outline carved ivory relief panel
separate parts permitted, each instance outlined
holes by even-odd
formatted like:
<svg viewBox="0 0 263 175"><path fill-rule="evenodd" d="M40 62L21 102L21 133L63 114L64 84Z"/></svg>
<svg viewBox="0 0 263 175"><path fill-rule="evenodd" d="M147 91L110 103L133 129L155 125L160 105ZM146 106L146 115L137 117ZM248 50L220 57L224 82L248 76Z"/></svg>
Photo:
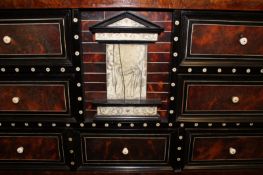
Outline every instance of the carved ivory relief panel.
<svg viewBox="0 0 263 175"><path fill-rule="evenodd" d="M155 106L151 107L135 107L131 106L125 107L121 107L117 106L119 107L98 107L97 110L97 114L100 115L108 115L110 114L115 116L122 115L120 116L126 115L130 116L134 115L139 116L152 116L157 114L157 108Z"/></svg>
<svg viewBox="0 0 263 175"><path fill-rule="evenodd" d="M106 62L107 84L107 99L115 100L118 99L118 100L122 99L123 100L146 99L147 65L147 44L107 44L106 49Z"/></svg>

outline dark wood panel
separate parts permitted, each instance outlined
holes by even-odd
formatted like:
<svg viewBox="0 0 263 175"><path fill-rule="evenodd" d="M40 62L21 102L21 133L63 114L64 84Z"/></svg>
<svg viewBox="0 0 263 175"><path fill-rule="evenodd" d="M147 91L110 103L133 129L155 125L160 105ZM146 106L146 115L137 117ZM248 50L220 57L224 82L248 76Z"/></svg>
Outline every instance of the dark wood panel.
<svg viewBox="0 0 263 175"><path fill-rule="evenodd" d="M94 136L90 138L84 136L83 141L84 139L84 145L85 147L83 151L85 156L85 162L92 161L106 161L138 161L165 161L166 157L166 152L165 151L167 148L167 138L163 137L158 137L154 138L149 136L143 138L138 135L136 136L121 136L117 137L112 135L111 138ZM123 148L129 150L127 155L123 154ZM144 153L147 152L147 154Z"/></svg>
<svg viewBox="0 0 263 175"><path fill-rule="evenodd" d="M169 111L163 110L161 111L157 111L157 112L160 116L161 119L167 119L169 115L168 112Z"/></svg>
<svg viewBox="0 0 263 175"><path fill-rule="evenodd" d="M106 93L106 83L85 83L84 87L85 91L105 91Z"/></svg>
<svg viewBox="0 0 263 175"><path fill-rule="evenodd" d="M148 47L148 52L166 52L170 53L171 48L171 44L169 43L152 43L154 44L149 44Z"/></svg>
<svg viewBox="0 0 263 175"><path fill-rule="evenodd" d="M0 147L1 145L0 154L0 160L13 160L34 161L60 161L61 158L60 153L61 155L59 148L59 138L56 136L0 136ZM23 152L19 154L17 149L23 150Z"/></svg>
<svg viewBox="0 0 263 175"><path fill-rule="evenodd" d="M87 72L85 73L90 72L105 73L106 71L106 64L104 63L95 63L97 64L89 63L85 63L84 66L84 71Z"/></svg>
<svg viewBox="0 0 263 175"><path fill-rule="evenodd" d="M0 84L0 111L14 111L37 112L63 112L67 111L67 105L66 89L65 85L61 84L48 84L44 85L40 84Z"/></svg>
<svg viewBox="0 0 263 175"><path fill-rule="evenodd" d="M147 84L147 92L169 92L170 88L170 85L169 84L165 84L160 83L156 84Z"/></svg>
<svg viewBox="0 0 263 175"><path fill-rule="evenodd" d="M152 73L151 74L147 74L147 82L152 82L165 83L169 83L169 73L161 73L163 74L159 73L155 73L157 74Z"/></svg>
<svg viewBox="0 0 263 175"><path fill-rule="evenodd" d="M100 82L105 83L106 81L106 74L84 74L84 82L88 82L86 83L91 82Z"/></svg>
<svg viewBox="0 0 263 175"><path fill-rule="evenodd" d="M88 118L93 118L96 114L98 112L91 110L93 111L89 110L87 111L85 111L85 116Z"/></svg>
<svg viewBox="0 0 263 175"><path fill-rule="evenodd" d="M230 22L229 25L208 24L208 25L204 24L200 25L197 24L193 25L192 37L192 41L191 54L196 55L200 55L198 54L204 55L208 54L209 55L263 55L263 40L260 39L263 38L263 26L257 27L259 26L233 25L230 26ZM240 45L239 41L241 37L245 37L248 41L246 45Z"/></svg>
<svg viewBox="0 0 263 175"><path fill-rule="evenodd" d="M92 53L96 52L94 53L99 52L106 52L106 46L105 44L93 43L84 43L86 44L82 44L83 52L91 52L89 53L94 52Z"/></svg>
<svg viewBox="0 0 263 175"><path fill-rule="evenodd" d="M262 136L233 136L223 137L225 136L219 137L213 136L209 137L205 137L199 136L201 137L197 137L194 139L193 148L193 155L192 160L195 161L200 161L231 160L231 159L236 160L256 160L263 159L263 154L262 150L263 142ZM237 153L233 154L230 154L230 149L235 149Z"/></svg>
<svg viewBox="0 0 263 175"><path fill-rule="evenodd" d="M172 21L167 21L169 22L153 22L156 24L165 29L163 30L166 32L171 32L172 30Z"/></svg>
<svg viewBox="0 0 263 175"><path fill-rule="evenodd" d="M148 53L148 62L170 62L171 60L171 54L169 53Z"/></svg>
<svg viewBox="0 0 263 175"><path fill-rule="evenodd" d="M162 101L167 101L168 99L169 93L147 93L147 98L152 99L158 99Z"/></svg>
<svg viewBox="0 0 263 175"><path fill-rule="evenodd" d="M3 42L0 42L0 54L11 55L62 55L62 47L61 42L62 42L60 30L60 24L58 23L43 24L39 23L30 23L27 20L26 24L13 23L12 25L8 23L1 23L0 28L0 38L3 38L8 35L11 39L11 43L7 44Z"/></svg>
<svg viewBox="0 0 263 175"><path fill-rule="evenodd" d="M92 35L92 33L88 31L86 32L87 31L81 33L82 37L82 42L96 42L95 39L94 35Z"/></svg>
<svg viewBox="0 0 263 175"><path fill-rule="evenodd" d="M106 99L107 95L106 96L106 91L104 92L85 92L85 99L88 100L93 100L102 99Z"/></svg>
<svg viewBox="0 0 263 175"><path fill-rule="evenodd" d="M175 0L177 1L171 0L131 0L127 1L119 0L103 0L105 1L97 0L92 1L88 0L77 1L73 0L63 0L65 1L57 0L48 1L38 0L26 0L28 1L20 0L2 0L0 3L0 8L36 8L34 9L41 8L116 8L118 7L148 8L182 9L201 9L226 10L263 10L263 5L261 0L252 0L248 1L246 0L237 0L239 1L226 0L222 2L222 0L215 0L211 1L201 0L197 1L187 0Z"/></svg>
<svg viewBox="0 0 263 175"><path fill-rule="evenodd" d="M105 12L103 11L89 11L87 12L82 12L81 15L81 19L88 20L104 20L104 18Z"/></svg>
<svg viewBox="0 0 263 175"><path fill-rule="evenodd" d="M96 106L94 106L92 102L87 102L85 105L85 107L86 111L95 110L96 110Z"/></svg>
<svg viewBox="0 0 263 175"><path fill-rule="evenodd" d="M102 21L103 20L82 20L81 22L81 26L82 32L86 31L85 32L89 31L90 33L89 28L90 27L93 25L98 23Z"/></svg>
<svg viewBox="0 0 263 175"><path fill-rule="evenodd" d="M148 70L146 71L151 72L169 72L170 63L148 63L147 66L148 66L147 68Z"/></svg>
<svg viewBox="0 0 263 175"><path fill-rule="evenodd" d="M90 53L92 54L84 54L83 57L83 62L86 63L91 63L104 62L105 64L106 60L106 54L96 54L98 53L94 54Z"/></svg>
<svg viewBox="0 0 263 175"><path fill-rule="evenodd" d="M171 33L169 32L163 32L159 35L158 42L170 42L171 40Z"/></svg>
<svg viewBox="0 0 263 175"><path fill-rule="evenodd" d="M248 111L263 110L263 85L238 85L240 86L235 85L205 84L192 84L194 85L189 84L186 88L188 94L186 104L186 108L185 106L186 111L218 111L216 110L223 111ZM239 101L235 103L232 100L233 97L238 97Z"/></svg>

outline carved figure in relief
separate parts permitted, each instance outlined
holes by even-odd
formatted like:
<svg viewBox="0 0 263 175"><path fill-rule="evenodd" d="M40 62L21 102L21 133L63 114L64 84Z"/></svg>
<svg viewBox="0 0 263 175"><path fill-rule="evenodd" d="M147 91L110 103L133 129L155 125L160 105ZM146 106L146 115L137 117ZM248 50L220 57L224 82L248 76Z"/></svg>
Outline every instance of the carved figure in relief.
<svg viewBox="0 0 263 175"><path fill-rule="evenodd" d="M146 99L146 79L147 49L147 45L141 44L107 44L107 98L110 99Z"/></svg>

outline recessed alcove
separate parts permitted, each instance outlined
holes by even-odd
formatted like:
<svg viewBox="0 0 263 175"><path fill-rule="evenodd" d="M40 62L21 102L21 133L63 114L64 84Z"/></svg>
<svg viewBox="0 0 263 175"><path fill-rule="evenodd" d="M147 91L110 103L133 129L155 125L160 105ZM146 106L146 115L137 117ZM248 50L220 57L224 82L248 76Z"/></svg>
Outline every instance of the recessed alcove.
<svg viewBox="0 0 263 175"><path fill-rule="evenodd" d="M146 119L158 120L159 116L157 112L157 105L161 103L160 99L147 99L146 95L147 93L147 55L148 43L152 43L158 41L158 34L164 30L161 27L133 14L128 12L125 12L118 15L94 25L90 28L91 32L95 34L95 41L106 44L106 67L107 99L96 100L92 103L97 107L97 114L95 119L102 119L106 118L117 119Z"/></svg>

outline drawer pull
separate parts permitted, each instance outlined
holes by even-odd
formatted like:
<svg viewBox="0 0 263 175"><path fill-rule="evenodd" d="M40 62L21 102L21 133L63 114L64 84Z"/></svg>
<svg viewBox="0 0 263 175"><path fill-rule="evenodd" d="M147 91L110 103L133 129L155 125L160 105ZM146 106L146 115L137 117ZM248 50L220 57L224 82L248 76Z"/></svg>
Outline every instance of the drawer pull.
<svg viewBox="0 0 263 175"><path fill-rule="evenodd" d="M248 41L249 40L245 37L241 37L239 40L240 44L242 45L246 45Z"/></svg>
<svg viewBox="0 0 263 175"><path fill-rule="evenodd" d="M6 44L10 44L12 40L10 36L4 36L3 38L3 42Z"/></svg>
<svg viewBox="0 0 263 175"><path fill-rule="evenodd" d="M128 148L124 147L126 148L123 148L122 153L124 155L128 155L129 151Z"/></svg>
<svg viewBox="0 0 263 175"><path fill-rule="evenodd" d="M18 97L14 97L13 96L12 101L14 104L18 104L20 100L20 98Z"/></svg>
<svg viewBox="0 0 263 175"><path fill-rule="evenodd" d="M232 97L232 102L235 104L239 102L239 97L235 96Z"/></svg>
<svg viewBox="0 0 263 175"><path fill-rule="evenodd" d="M231 155L235 155L237 151L236 150L235 148L231 147L229 148L229 152Z"/></svg>
<svg viewBox="0 0 263 175"><path fill-rule="evenodd" d="M17 149L17 153L22 154L24 151L24 147L20 146L22 147L18 147Z"/></svg>

